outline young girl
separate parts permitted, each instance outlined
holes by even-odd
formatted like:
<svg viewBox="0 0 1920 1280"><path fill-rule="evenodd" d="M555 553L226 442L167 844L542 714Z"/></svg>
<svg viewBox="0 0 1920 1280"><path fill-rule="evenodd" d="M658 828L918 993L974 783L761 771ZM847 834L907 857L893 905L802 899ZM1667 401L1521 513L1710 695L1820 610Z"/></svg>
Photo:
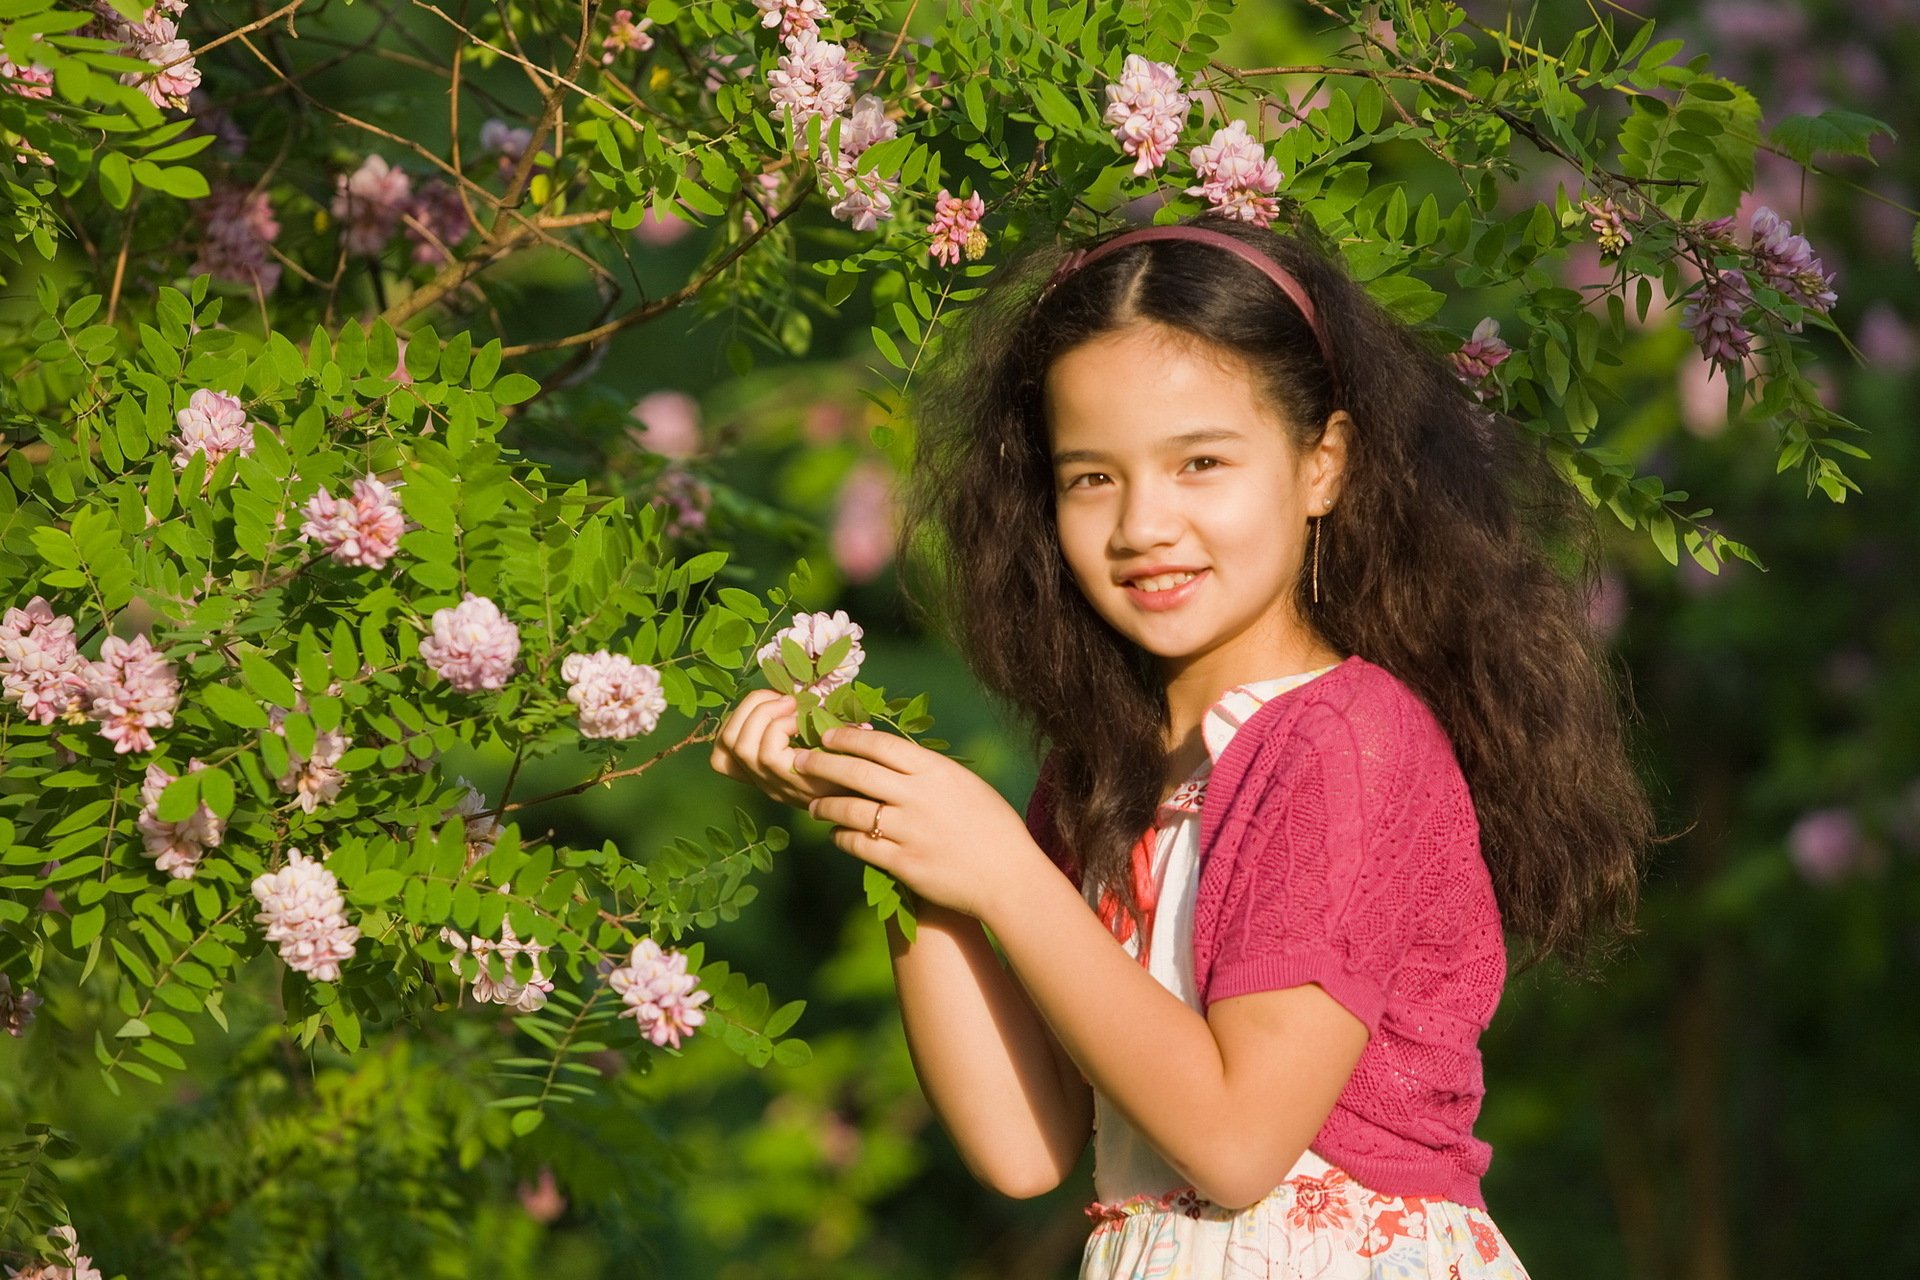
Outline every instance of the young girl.
<svg viewBox="0 0 1920 1280"><path fill-rule="evenodd" d="M1478 1039L1493 1015L1506 972L1505 931L1537 958L1629 917L1651 815L1623 748L1621 716L1583 607L1591 561L1585 513L1530 435L1477 403L1427 343L1383 313L1326 255L1293 237L1209 215L1014 261L945 345L946 362L922 389L902 560L928 528L941 616L981 682L1016 711L1045 757L1025 818L958 763L893 735L836 729L820 751L792 751L792 700L750 693L721 732L713 765L833 824L836 846L895 875L920 898L917 940L889 933L908 1044L925 1093L975 1176L1010 1197L1045 1194L1066 1179L1095 1138L1093 1225L1082 1277L1520 1277L1526 1273L1487 1213L1480 1185L1492 1152L1472 1131L1483 1091Z"/></svg>

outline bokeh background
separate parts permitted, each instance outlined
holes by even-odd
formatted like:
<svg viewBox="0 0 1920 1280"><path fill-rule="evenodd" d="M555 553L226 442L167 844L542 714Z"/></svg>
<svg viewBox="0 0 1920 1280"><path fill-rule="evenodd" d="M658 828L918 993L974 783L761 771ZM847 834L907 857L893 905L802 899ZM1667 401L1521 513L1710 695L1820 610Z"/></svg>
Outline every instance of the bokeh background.
<svg viewBox="0 0 1920 1280"><path fill-rule="evenodd" d="M1488 1094L1479 1129L1497 1153L1484 1188L1494 1215L1535 1276L1580 1280L1920 1274L1920 1233L1910 1229L1920 1111L1910 1099L1920 1048L1920 535L1914 368L1920 357L1913 207L1920 198L1920 107L1907 80L1920 61L1920 5L1911 0L1796 3L1601 4L1653 17L1779 116L1841 107L1885 119L1900 135L1818 177L1763 153L1752 198L1789 218L1837 274L1835 319L1859 350L1816 338L1822 392L1866 430L1858 493L1839 506L1773 470L1767 425L1734 417L1675 314L1657 306L1623 351L1603 420L1624 454L1716 506L1715 521L1767 564L1669 568L1646 540L1607 530L1608 568L1591 608L1611 639L1636 706L1636 743L1670 838L1654 854L1638 933L1595 978L1574 980L1549 965L1516 978L1484 1043ZM806 1067L756 1069L702 1037L643 1076L609 1061L615 1096L561 1113L516 1149L517 1168L472 1163L457 1078L422 1069L406 1041L285 1078L285 1038L244 1022L196 1047L195 1092L178 1082L116 1099L77 1085L60 1120L91 1154L65 1175L95 1258L129 1260L152 1243L114 1211L235 1176L173 1239L307 1216L339 1235L335 1275L361 1248L460 1220L470 1256L437 1255L434 1274L928 1280L1071 1277L1088 1227L1090 1160L1055 1194L1016 1203L975 1185L918 1093L902 1037L883 935L861 895L861 870L809 821L709 772L703 753L685 752L636 785L596 790L551 808L544 820L582 846L610 839L638 857L665 833L720 820L737 805L796 834L746 913L705 933L709 951L809 1006L798 1029L816 1052ZM804 608L844 609L866 629L866 678L891 690L930 692L939 735L1018 806L1025 804L1034 765L949 650L908 620L891 565L891 484L910 442L874 443L868 318L850 307L837 329L816 321L810 362L735 375L723 325L666 322L628 332L589 374L600 404L564 426L527 422L515 444L562 476L614 477L639 467L637 444L676 460L684 537L724 539L767 582L805 556ZM1328 39L1308 6L1247 4L1219 55L1230 66L1312 63ZM649 218L636 232L666 289L700 257L685 224ZM515 279L516 307L558 319L592 307L532 264ZM271 1194L221 1164L221 1145L238 1132L269 1135ZM562 756L528 766L520 787L539 794L577 779L583 762ZM1531 17L1546 48L1591 19L1583 6L1551 6ZM1439 319L1461 330L1502 309L1500 297L1457 293ZM1542 163L1514 197L1535 200L1578 177ZM379 72L343 67L345 99L380 97ZM460 770L493 793L508 761L480 756ZM373 1203L357 1186L418 1186L416 1201ZM1571 285L1604 279L1597 254L1567 265ZM1468 12L1497 28L1508 10L1474 0ZM455 1025L421 1029L422 1039L477 1034Z"/></svg>

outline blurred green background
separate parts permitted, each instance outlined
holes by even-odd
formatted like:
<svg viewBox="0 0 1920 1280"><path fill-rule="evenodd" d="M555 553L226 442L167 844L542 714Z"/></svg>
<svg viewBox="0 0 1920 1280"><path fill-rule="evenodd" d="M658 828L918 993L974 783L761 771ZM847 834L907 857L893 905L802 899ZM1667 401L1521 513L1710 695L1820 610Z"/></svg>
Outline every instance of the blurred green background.
<svg viewBox="0 0 1920 1280"><path fill-rule="evenodd" d="M1497 1153L1484 1187L1492 1212L1535 1277L1920 1276L1920 1234L1906 1230L1920 1115L1907 1096L1920 1052L1920 522L1912 510L1920 457L1912 430L1920 291L1911 254L1920 115L1907 75L1920 61L1920 2L1861 0L1855 4L1629 4L1757 93L1768 118L1840 106L1886 119L1902 139L1820 178L1762 154L1754 197L1791 220L1838 275L1835 317L1865 358L1819 339L1819 380L1838 408L1869 428L1857 495L1837 507L1773 471L1767 425L1733 419L1674 313L1655 310L1627 348L1602 422L1625 454L1716 506L1715 523L1754 548L1769 568L1670 569L1643 539L1614 537L1594 616L1611 634L1637 706L1636 742L1671 840L1655 852L1638 934L1594 982L1543 969L1516 978L1484 1043L1488 1094L1478 1131ZM418 1041L290 1072L285 1038L236 1014L231 1038L203 1040L193 1077L113 1100L85 1062L58 1118L89 1154L63 1173L82 1238L103 1267L138 1275L169 1246L216 1235L244 1262L249 1227L312 1223L319 1275L358 1275L373 1243L429 1275L917 1278L1070 1277L1086 1235L1091 1161L1052 1196L1009 1202L975 1185L919 1095L904 1048L882 932L861 898L860 865L825 842L822 827L708 771L704 753L682 752L648 778L555 804L541 817L578 845L613 839L631 856L739 806L796 834L743 917L706 933L708 952L810 1006L797 1030L816 1050L807 1067L755 1069L701 1036L644 1075L609 1061L614 1100L565 1110L515 1149L514 1167L462 1160L461 1098L486 1069L492 1026L422 1026ZM591 377L603 407L565 425L525 422L518 445L562 475L594 476L632 464L631 428L692 446L683 465L715 486L706 534L736 546L756 582L778 583L797 554L814 568L803 607L845 610L866 628L864 678L896 692L929 691L941 736L1017 805L1024 805L1034 766L951 653L907 622L887 559L888 479L907 443L872 444L866 318L850 307L836 330L816 322L814 363L734 377L722 357L723 327L666 321L624 335ZM1305 6L1245 5L1220 58L1235 67L1313 62L1323 38ZM648 225L661 288L681 280L700 251L671 226ZM516 283L528 314L584 310L531 269ZM572 783L583 763L563 756L529 765L519 786L533 795ZM29 1110L8 1080L23 1045L0 1038L0 1113ZM1501 299L1457 294L1440 319L1463 332ZM1548 48L1591 19L1583 5L1537 16ZM1541 163L1515 196L1534 200L1579 177ZM508 763L488 756L457 769L494 794ZM273 1163L242 1169L221 1154L244 1132ZM1603 280L1597 256L1569 265L1569 284ZM1497 28L1507 10L1475 2L1468 12ZM403 1203L358 1189L413 1187Z"/></svg>

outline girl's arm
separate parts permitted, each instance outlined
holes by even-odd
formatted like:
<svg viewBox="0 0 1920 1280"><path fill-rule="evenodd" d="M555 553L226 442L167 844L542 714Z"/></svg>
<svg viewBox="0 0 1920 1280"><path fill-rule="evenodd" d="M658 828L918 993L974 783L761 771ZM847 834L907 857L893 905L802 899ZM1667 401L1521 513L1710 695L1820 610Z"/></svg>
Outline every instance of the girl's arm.
<svg viewBox="0 0 1920 1280"><path fill-rule="evenodd" d="M1074 1065L1202 1196L1230 1210L1252 1204L1276 1187L1324 1124L1367 1044L1368 1027L1316 984L1308 984L1216 1001L1204 1017L1163 986L1121 948L1067 879L1036 860L1036 869L987 908L985 919L1033 1002Z"/></svg>
<svg viewBox="0 0 1920 1280"><path fill-rule="evenodd" d="M891 918L886 926L909 1051L924 1093L974 1176L987 1187L1011 1197L1028 1198L1054 1190L1075 1169L1090 1137L1092 1120L1092 1092L1036 1013L1032 1002L1000 961L978 920L964 913L922 901L914 943L908 944Z"/></svg>

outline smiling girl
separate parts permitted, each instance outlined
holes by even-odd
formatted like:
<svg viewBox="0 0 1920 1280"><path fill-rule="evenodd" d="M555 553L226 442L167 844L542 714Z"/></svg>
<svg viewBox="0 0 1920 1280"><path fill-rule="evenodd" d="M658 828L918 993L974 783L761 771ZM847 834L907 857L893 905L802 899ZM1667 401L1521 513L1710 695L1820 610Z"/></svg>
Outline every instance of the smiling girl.
<svg viewBox="0 0 1920 1280"><path fill-rule="evenodd" d="M1093 1138L1095 1202L1080 1274L1089 1277L1514 1277L1526 1274L1488 1214L1480 1183L1493 1153L1472 1131L1484 1090L1478 1045L1505 983L1508 936L1535 959L1627 922L1652 818L1623 746L1622 716L1584 610L1591 528L1533 436L1478 404L1423 339L1386 315L1327 257L1303 241L1213 214L1013 261L947 342L917 401L917 457L900 545L933 567L939 619L986 688L1012 708L1044 760L1025 818L960 764L894 735L837 729L817 752L792 750L793 702L763 690L746 697L721 732L713 765L833 824L836 846L891 873L919 895L917 940L888 929L907 1042L928 1099L975 1176L1007 1196L1039 1196L1064 1182Z"/></svg>

